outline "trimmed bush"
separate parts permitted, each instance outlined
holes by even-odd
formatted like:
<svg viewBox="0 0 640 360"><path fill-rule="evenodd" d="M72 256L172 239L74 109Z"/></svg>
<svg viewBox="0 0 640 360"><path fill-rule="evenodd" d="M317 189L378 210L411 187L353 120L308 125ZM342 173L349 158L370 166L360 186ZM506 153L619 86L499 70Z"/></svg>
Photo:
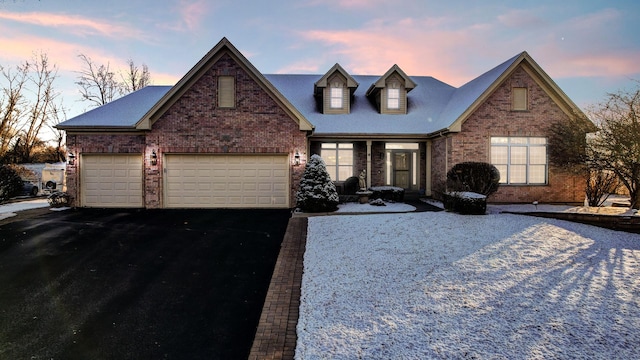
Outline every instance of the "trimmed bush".
<svg viewBox="0 0 640 360"><path fill-rule="evenodd" d="M462 192L471 192L488 196L494 193L498 190L500 178L499 170L493 165L481 162L465 162L454 165L447 173L447 191Z"/></svg>
<svg viewBox="0 0 640 360"><path fill-rule="evenodd" d="M444 194L443 204L446 210L468 215L482 215L486 213L486 196L484 195L471 192L449 192Z"/></svg>
<svg viewBox="0 0 640 360"><path fill-rule="evenodd" d="M381 199L389 201L400 202L404 201L405 189L399 187L389 186L375 186L368 189L374 193L369 197L372 199Z"/></svg>
<svg viewBox="0 0 640 360"><path fill-rule="evenodd" d="M12 167L8 165L0 165L0 202L3 202L13 197L19 195L22 190L23 183L21 178L16 170Z"/></svg>
<svg viewBox="0 0 640 360"><path fill-rule="evenodd" d="M356 193L359 189L359 178L354 176L347 178L344 182L343 186L344 190L344 195L355 195Z"/></svg>
<svg viewBox="0 0 640 360"><path fill-rule="evenodd" d="M296 195L297 205L301 210L309 212L326 212L335 211L339 202L339 197L335 186L326 170L326 166L322 158L318 155L314 153L310 158L305 167L300 184L300 189Z"/></svg>

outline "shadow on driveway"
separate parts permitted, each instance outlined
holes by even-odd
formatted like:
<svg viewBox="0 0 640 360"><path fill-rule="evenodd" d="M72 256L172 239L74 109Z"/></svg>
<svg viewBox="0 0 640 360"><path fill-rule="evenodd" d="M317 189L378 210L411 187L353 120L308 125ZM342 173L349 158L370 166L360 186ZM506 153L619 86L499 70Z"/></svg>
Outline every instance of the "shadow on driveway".
<svg viewBox="0 0 640 360"><path fill-rule="evenodd" d="M0 222L0 358L65 359L176 359L240 359L248 356L272 273L290 214L288 210L157 210L79 209L60 212L42 213L10 222Z"/></svg>

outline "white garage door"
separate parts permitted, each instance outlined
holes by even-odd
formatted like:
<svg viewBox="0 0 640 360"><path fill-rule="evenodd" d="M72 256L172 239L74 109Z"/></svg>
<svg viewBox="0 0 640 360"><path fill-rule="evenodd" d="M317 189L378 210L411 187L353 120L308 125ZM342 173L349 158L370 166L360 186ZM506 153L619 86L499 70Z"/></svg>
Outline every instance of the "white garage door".
<svg viewBox="0 0 640 360"><path fill-rule="evenodd" d="M142 207L142 155L83 155L81 164L82 206L91 207Z"/></svg>
<svg viewBox="0 0 640 360"><path fill-rule="evenodd" d="M284 155L184 155L170 154L165 156L165 207L174 208L285 208L289 207L289 181L288 156Z"/></svg>

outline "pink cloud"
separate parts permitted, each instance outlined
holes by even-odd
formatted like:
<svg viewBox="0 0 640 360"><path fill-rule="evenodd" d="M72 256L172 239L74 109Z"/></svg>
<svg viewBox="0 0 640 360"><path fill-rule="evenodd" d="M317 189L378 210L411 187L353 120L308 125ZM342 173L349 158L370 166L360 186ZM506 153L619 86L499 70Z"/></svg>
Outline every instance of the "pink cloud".
<svg viewBox="0 0 640 360"><path fill-rule="evenodd" d="M464 29L446 30L449 19L443 18L417 19L404 18L395 22L377 21L371 22L364 29L331 31L327 30L317 30L301 33L301 37L307 41L318 42L326 46L326 58L339 61L346 70L354 74L383 74L395 63L409 74L433 76L454 85L460 85L480 74L474 72L468 57L462 56L463 52L469 53L481 46L480 40L491 29L484 24L470 25Z"/></svg>
<svg viewBox="0 0 640 360"><path fill-rule="evenodd" d="M640 58L640 51L635 50L615 53L595 53L575 54L554 52L553 55L542 53L542 56L549 58L554 58L554 62L545 67L552 77L616 77L620 76L625 77L632 76L640 73L640 65L637 60Z"/></svg>
<svg viewBox="0 0 640 360"><path fill-rule="evenodd" d="M143 38L146 36L137 29L127 26L73 15L37 12L23 13L0 12L0 19L8 20L21 23L45 27L60 28L67 29L75 34L86 35L99 35L112 38Z"/></svg>
<svg viewBox="0 0 640 360"><path fill-rule="evenodd" d="M462 23L454 17L388 19L376 19L357 29L339 30L311 30L297 34L304 43L321 50L306 61L300 61L283 67L279 72L307 71L316 67L321 74L337 61L349 72L355 74L383 74L395 63L410 75L423 75L432 76L455 86L460 86L525 49L538 61L552 60L541 66L554 78L586 76L601 77L626 75L631 76L640 73L640 63L636 61L640 56L639 52L609 47L609 39L616 36L613 24L620 14L615 10L607 9L600 12L579 16L556 24L548 23L534 12L514 10L496 17L493 23L474 22ZM507 27L519 23L529 25L527 31L507 31ZM573 36L572 44L560 39L564 36Z"/></svg>
<svg viewBox="0 0 640 360"><path fill-rule="evenodd" d="M386 0L324 0L310 0L300 5L305 6L323 6L330 7L351 8L360 10L377 6L377 4L386 4L389 2Z"/></svg>
<svg viewBox="0 0 640 360"><path fill-rule="evenodd" d="M178 4L174 6L174 10L178 13L179 17L172 22L160 25L163 27L171 30L183 32L189 31L193 31L198 29L204 17L208 14L211 4L204 0L193 1L187 0L180 0Z"/></svg>

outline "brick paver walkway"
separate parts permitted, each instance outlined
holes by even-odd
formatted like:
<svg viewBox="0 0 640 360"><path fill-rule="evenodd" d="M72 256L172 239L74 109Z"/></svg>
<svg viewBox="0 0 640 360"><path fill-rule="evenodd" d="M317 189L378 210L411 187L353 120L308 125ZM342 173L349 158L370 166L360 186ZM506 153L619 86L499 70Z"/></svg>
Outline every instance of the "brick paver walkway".
<svg viewBox="0 0 640 360"><path fill-rule="evenodd" d="M296 340L296 329L299 313L300 295L303 267L303 256L305 251L307 230L307 217L293 217L289 221L272 277L252 347L249 357L250 360L277 359L294 359Z"/></svg>

